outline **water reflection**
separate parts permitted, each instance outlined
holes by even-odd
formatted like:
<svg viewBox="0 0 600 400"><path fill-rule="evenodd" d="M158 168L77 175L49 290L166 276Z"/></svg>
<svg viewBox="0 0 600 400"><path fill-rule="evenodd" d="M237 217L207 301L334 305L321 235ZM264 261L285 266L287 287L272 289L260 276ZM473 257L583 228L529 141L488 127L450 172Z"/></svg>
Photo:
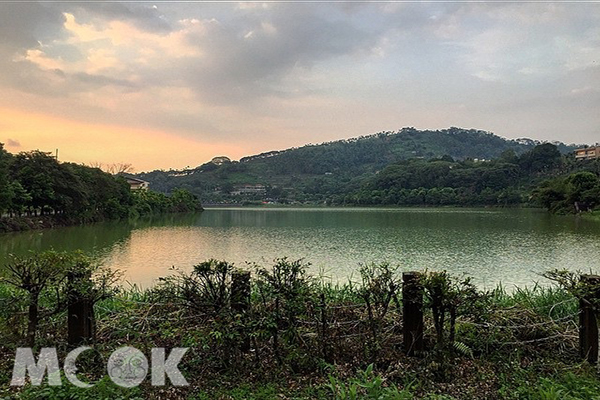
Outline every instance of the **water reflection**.
<svg viewBox="0 0 600 400"><path fill-rule="evenodd" d="M355 276L360 263L388 261L402 266L403 270L416 269L448 270L473 276L479 285L492 286L501 281L507 286L528 284L541 279L539 274L549 268L596 269L600 260L600 224L571 217L557 217L535 210L425 209L245 209L211 209L199 214L173 215L141 220L0 236L3 255L50 248L71 250L79 248L89 251L94 250L103 263L125 271L126 280L145 286L151 285L157 277L169 274L172 266L188 269L196 263L209 258L225 259L244 267L246 261L267 264L277 257L304 258L313 264L313 272L323 271L337 281Z"/></svg>

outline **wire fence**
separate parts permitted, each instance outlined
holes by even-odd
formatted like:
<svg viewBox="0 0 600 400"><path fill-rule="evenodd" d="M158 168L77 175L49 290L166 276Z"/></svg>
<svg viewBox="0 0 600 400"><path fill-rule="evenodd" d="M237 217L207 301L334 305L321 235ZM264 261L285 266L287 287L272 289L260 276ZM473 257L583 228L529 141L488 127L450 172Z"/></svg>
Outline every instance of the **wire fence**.
<svg viewBox="0 0 600 400"><path fill-rule="evenodd" d="M577 299L572 298L552 304L525 308L516 306L494 309L492 315L498 319L506 318L507 313L515 313L506 324L494 321L476 322L463 317L457 319L456 324L460 326L471 327L478 330L483 335L496 331L509 331L511 334L498 337L491 335L490 340L500 346L509 346L528 345L556 340L573 340L577 338L576 331L577 327L576 320L581 311L571 312L558 318L551 317L557 307L576 304ZM374 336L370 328L373 318L369 319L366 303L357 304L323 304L313 307L311 311L299 317L296 322L298 328L302 329L303 335L322 336L326 330L327 339L334 342ZM147 312L136 312L126 317L119 308L109 308L99 304L94 307L105 318L131 318L141 323L194 323L202 324L214 319L215 313L202 313L195 310L190 310L174 302L155 302L121 298L116 303L142 306ZM379 339L384 340L401 334L402 326L402 309L391 305L386 316L376 321ZM510 322L523 311L548 311L535 315L535 321L523 323ZM534 338L519 338L519 331L532 332L544 335ZM174 313L165 314L163 307L179 309ZM504 340L511 338L516 340Z"/></svg>
<svg viewBox="0 0 600 400"><path fill-rule="evenodd" d="M462 323L462 324L485 328L498 329L521 329L534 328L546 326L559 324L559 323L572 320L574 317L579 315L579 311L568 315L564 317L556 319L552 319L548 321L536 323L523 324L513 325L499 325L491 323L478 323L462 320L458 322Z"/></svg>
<svg viewBox="0 0 600 400"><path fill-rule="evenodd" d="M486 320L482 321L477 318L463 316L456 319L456 325L476 330L482 340L501 346L522 346L539 344L559 340L565 340L572 344L577 338L579 310L562 315L579 301L575 298L570 298L552 304L502 307L486 310ZM384 308L362 303L349 303L315 302L305 309L302 314L295 316L294 324L296 329L302 329L302 335L313 336L332 343L360 340L378 340L384 348L387 342L397 341L402 336L403 320L403 308L391 301ZM160 328L164 324L178 325L185 329L194 329L219 320L219 312L206 307L206 311L202 312L203 304L194 308L190 302L172 301L156 301L118 297L94 304L99 332L125 331L135 326ZM64 329L64 323L57 318L40 321L38 328L43 330ZM426 334L433 337L434 331L430 315L426 319ZM13 316L24 321L27 317L27 311L14 311ZM251 309L248 318L257 317ZM561 317L553 317L559 309Z"/></svg>

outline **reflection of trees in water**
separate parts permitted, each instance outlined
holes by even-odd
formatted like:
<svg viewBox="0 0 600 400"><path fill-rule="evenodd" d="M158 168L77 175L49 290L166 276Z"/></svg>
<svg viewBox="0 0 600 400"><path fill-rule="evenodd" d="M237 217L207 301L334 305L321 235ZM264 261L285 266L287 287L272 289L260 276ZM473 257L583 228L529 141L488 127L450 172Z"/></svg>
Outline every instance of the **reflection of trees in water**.
<svg viewBox="0 0 600 400"><path fill-rule="evenodd" d="M195 226L203 214L201 213L171 213L169 214L164 214L153 216L147 216L131 219L126 222L133 229L142 229L150 227L177 226Z"/></svg>
<svg viewBox="0 0 600 400"><path fill-rule="evenodd" d="M40 230L4 234L0 236L0 265L3 265L8 254L24 255L32 251L42 251L51 249L72 251L80 249L87 253L98 254L104 254L116 244L124 242L130 237L133 230L167 226L193 226L199 217L200 213L182 213L140 218L124 221L111 221L80 226L66 227L54 229Z"/></svg>

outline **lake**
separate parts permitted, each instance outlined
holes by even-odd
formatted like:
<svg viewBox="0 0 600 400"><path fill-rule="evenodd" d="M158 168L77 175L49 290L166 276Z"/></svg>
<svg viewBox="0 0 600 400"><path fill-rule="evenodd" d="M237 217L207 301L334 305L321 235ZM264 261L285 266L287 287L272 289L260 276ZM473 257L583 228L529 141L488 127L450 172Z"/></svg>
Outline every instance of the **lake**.
<svg viewBox="0 0 600 400"><path fill-rule="evenodd" d="M0 235L1 263L9 253L22 255L31 250L82 250L94 253L104 264L124 271L124 280L145 287L151 286L158 277L170 274L173 266L188 271L194 264L210 258L223 259L247 269L247 262L268 266L277 257L302 258L311 263L310 272L324 275L336 281L357 280L359 264L387 262L399 265L401 270L447 270L455 274L472 276L477 284L489 288L501 282L506 287L531 285L535 282L547 283L539 274L548 269L598 270L600 259L600 223L569 216L553 216L541 210L513 209L411 208L211 208L202 213L164 216L127 222L122 221L41 231L33 231Z"/></svg>

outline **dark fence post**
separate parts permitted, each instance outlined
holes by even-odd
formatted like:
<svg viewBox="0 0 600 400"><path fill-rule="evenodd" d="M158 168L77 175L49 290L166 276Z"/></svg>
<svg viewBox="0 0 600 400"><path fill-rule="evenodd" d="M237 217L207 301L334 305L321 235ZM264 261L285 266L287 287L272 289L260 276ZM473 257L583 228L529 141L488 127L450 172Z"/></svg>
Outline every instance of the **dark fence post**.
<svg viewBox="0 0 600 400"><path fill-rule="evenodd" d="M243 321L247 321L247 314L250 308L251 284L251 276L249 271L237 271L232 274L231 295L231 306L234 312L242 315ZM246 352L250 350L250 339L246 332L240 332L242 337L241 351Z"/></svg>
<svg viewBox="0 0 600 400"><path fill-rule="evenodd" d="M325 294L321 292L320 296L321 318L321 322L322 330L321 335L322 351L322 355L324 359L327 363L333 363L333 359L331 350L329 345L328 328L328 323L327 318L326 307Z"/></svg>
<svg viewBox="0 0 600 400"><path fill-rule="evenodd" d="M93 340L94 336L95 319L92 300L89 293L85 293L84 288L91 288L90 275L74 272L68 273L68 341L69 345L78 345L85 341Z"/></svg>
<svg viewBox="0 0 600 400"><path fill-rule="evenodd" d="M250 282L250 272L246 271L237 271L232 274L231 303L233 310L239 313L244 313L248 311L250 304L251 287Z"/></svg>
<svg viewBox="0 0 600 400"><path fill-rule="evenodd" d="M590 363L595 364L598 360L598 328L596 316L594 300L600 299L599 293L600 285L600 276L596 275L582 275L581 280L584 286L585 292L579 302L580 306L579 321L579 332L580 354L583 359L587 359Z"/></svg>
<svg viewBox="0 0 600 400"><path fill-rule="evenodd" d="M404 350L407 355L412 356L419 353L424 349L423 332L423 288L420 282L420 273L414 272L403 272L403 279L402 295L403 305L403 332Z"/></svg>

